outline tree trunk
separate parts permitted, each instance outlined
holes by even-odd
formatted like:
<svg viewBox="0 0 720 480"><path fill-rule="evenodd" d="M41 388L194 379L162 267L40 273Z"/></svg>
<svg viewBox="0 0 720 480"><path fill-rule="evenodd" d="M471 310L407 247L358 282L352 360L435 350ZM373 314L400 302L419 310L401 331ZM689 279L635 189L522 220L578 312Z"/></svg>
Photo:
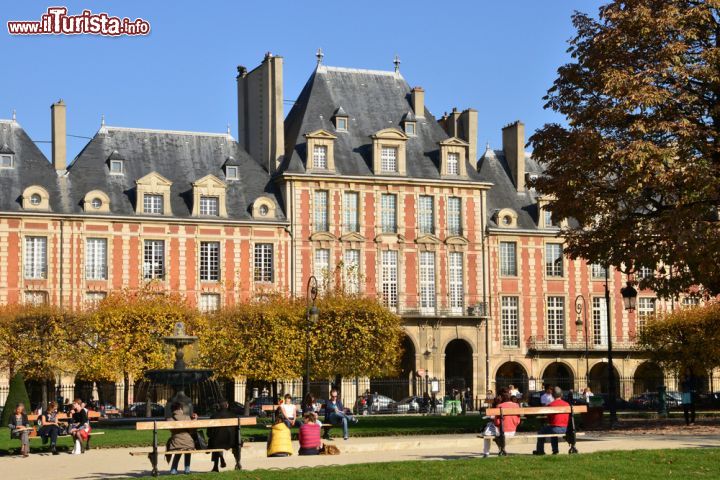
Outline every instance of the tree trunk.
<svg viewBox="0 0 720 480"><path fill-rule="evenodd" d="M123 372L123 379L125 387L124 390L124 402L125 408L129 408L129 376L127 372Z"/></svg>

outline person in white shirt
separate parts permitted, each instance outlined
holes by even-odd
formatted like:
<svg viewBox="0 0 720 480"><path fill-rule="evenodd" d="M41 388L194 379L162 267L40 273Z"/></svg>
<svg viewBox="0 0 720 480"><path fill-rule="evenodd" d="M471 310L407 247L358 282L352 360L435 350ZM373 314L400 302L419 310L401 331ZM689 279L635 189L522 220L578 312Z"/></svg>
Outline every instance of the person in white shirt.
<svg viewBox="0 0 720 480"><path fill-rule="evenodd" d="M593 397L593 394L590 388L591 387L586 387L583 392L583 397L585 401L586 405L590 403L590 398Z"/></svg>
<svg viewBox="0 0 720 480"><path fill-rule="evenodd" d="M542 406L545 406L551 403L554 399L552 394L553 390L552 386L546 384L544 393L542 394L540 398L540 402Z"/></svg>
<svg viewBox="0 0 720 480"><path fill-rule="evenodd" d="M284 397L284 403L280 405L280 409L281 409L285 418L285 423L289 429L290 428L295 425L296 421L297 413L297 409L296 405L292 402L292 398L290 394L286 394Z"/></svg>

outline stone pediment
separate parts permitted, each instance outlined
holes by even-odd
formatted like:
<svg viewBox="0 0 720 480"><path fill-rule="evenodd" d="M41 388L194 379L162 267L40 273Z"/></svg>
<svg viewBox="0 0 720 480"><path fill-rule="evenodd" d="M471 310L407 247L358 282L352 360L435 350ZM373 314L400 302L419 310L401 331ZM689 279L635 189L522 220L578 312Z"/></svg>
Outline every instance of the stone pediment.
<svg viewBox="0 0 720 480"><path fill-rule="evenodd" d="M332 242L337 240L337 238L332 234L328 232L315 232L310 236L310 240L312 241L323 242Z"/></svg>
<svg viewBox="0 0 720 480"><path fill-rule="evenodd" d="M356 232L352 232L344 235L340 238L341 241L346 242L363 242L365 241L365 237Z"/></svg>
<svg viewBox="0 0 720 480"><path fill-rule="evenodd" d="M460 236L450 236L445 239L445 243L449 245L462 245L464 246L469 244L468 240L464 237Z"/></svg>
<svg viewBox="0 0 720 480"><path fill-rule="evenodd" d="M331 133L323 129L319 129L312 132L306 133L304 135L305 138L311 138L332 139L336 139L337 137Z"/></svg>
<svg viewBox="0 0 720 480"><path fill-rule="evenodd" d="M194 182L193 181L193 186L200 187L217 187L221 188L225 187L225 183L215 176L211 174L209 174Z"/></svg>
<svg viewBox="0 0 720 480"><path fill-rule="evenodd" d="M371 138L376 139L381 139L390 140L388 139L397 140L407 140L408 136L400 130L396 128L387 128L379 131L372 135L371 134Z"/></svg>
<svg viewBox="0 0 720 480"><path fill-rule="evenodd" d="M418 244L431 244L436 245L441 243L441 242L436 236L428 234L426 234L418 237L415 241Z"/></svg>
<svg viewBox="0 0 720 480"><path fill-rule="evenodd" d="M469 146L469 144L463 140L460 139L456 137L452 137L439 142L439 145L446 146L461 146L465 147Z"/></svg>
<svg viewBox="0 0 720 480"><path fill-rule="evenodd" d="M405 243L405 237L399 234L391 233L381 233L374 238L374 241L377 243L391 244L400 243Z"/></svg>
<svg viewBox="0 0 720 480"><path fill-rule="evenodd" d="M163 186L170 187L172 184L172 182L166 178L156 172L152 172L135 181L137 185L157 186Z"/></svg>

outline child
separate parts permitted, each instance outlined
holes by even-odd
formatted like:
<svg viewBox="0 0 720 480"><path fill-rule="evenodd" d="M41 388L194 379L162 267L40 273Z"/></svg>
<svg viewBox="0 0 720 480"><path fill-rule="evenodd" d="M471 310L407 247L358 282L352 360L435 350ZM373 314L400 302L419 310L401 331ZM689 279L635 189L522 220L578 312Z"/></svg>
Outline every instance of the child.
<svg viewBox="0 0 720 480"><path fill-rule="evenodd" d="M510 437L514 436L520 421L520 417L515 415L503 415L503 431L506 437ZM518 406L513 400L508 389L502 389L499 395L495 400L493 406L499 408L517 408ZM493 436L498 437L500 434L500 417L491 417L483 432L483 436ZM483 458L489 457L491 439L484 438Z"/></svg>

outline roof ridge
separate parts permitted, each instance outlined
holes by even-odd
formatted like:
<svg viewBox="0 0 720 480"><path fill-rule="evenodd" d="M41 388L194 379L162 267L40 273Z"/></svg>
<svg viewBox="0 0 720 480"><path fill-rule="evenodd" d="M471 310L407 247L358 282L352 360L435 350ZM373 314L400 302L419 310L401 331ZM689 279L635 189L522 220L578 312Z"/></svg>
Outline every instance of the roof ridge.
<svg viewBox="0 0 720 480"><path fill-rule="evenodd" d="M173 130L130 127L107 126L102 127L107 130L125 131L132 132L166 133L182 135L208 136L217 137L222 137L234 139L231 134L225 133L204 132Z"/></svg>
<svg viewBox="0 0 720 480"><path fill-rule="evenodd" d="M320 65L317 70L322 73L329 71L334 71L346 73L357 73L379 75L403 78L400 72L380 70L355 68Z"/></svg>

